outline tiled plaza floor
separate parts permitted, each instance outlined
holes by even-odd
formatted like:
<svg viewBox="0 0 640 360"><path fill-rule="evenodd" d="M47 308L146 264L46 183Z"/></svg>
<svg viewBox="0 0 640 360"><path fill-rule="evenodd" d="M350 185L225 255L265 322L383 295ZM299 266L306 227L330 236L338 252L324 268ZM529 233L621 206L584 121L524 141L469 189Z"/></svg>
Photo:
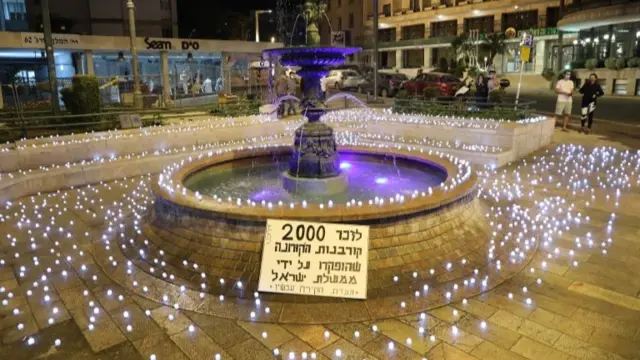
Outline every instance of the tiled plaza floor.
<svg viewBox="0 0 640 360"><path fill-rule="evenodd" d="M634 150L626 153L622 144L605 137L557 133L554 145L502 170L483 172L481 197L490 221L502 224L505 237L494 239L496 247L505 241L522 241L520 252L536 252L525 270L481 295L422 313L410 313L369 323L330 323L319 325L282 324L253 321L227 300L225 316L210 316L197 311L197 305L186 311L170 295L164 303L154 302L140 295L163 292L163 288L139 283L135 288L113 281L118 271L140 271L116 254L126 232L118 229L135 227L146 205L136 193L150 178L137 178L27 198L0 212L0 359L234 359L239 360L282 359L485 359L489 360L620 359L640 359L640 159ZM260 303L259 320L270 304ZM585 144L585 148L566 144Z"/></svg>

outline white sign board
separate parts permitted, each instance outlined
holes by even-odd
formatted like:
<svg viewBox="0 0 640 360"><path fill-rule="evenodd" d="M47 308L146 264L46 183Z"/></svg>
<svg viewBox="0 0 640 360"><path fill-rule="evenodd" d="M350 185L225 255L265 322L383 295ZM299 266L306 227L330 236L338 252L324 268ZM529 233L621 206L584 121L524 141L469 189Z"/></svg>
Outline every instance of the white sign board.
<svg viewBox="0 0 640 360"><path fill-rule="evenodd" d="M81 44L80 36L72 34L52 34L52 41L54 47L76 46ZM21 35L23 42L24 47L29 47L44 48L45 41L43 33L30 33L22 32Z"/></svg>
<svg viewBox="0 0 640 360"><path fill-rule="evenodd" d="M259 291L268 292L345 298L366 299L367 293L368 252L369 240L369 227L343 224L318 223L268 219L266 229L259 282Z"/></svg>
<svg viewBox="0 0 640 360"><path fill-rule="evenodd" d="M519 45L529 47L533 47L534 39L532 34L527 33L523 33L522 35L521 44Z"/></svg>
<svg viewBox="0 0 640 360"><path fill-rule="evenodd" d="M331 34L331 46L337 46L344 47L345 45L345 32L343 31L333 31Z"/></svg>

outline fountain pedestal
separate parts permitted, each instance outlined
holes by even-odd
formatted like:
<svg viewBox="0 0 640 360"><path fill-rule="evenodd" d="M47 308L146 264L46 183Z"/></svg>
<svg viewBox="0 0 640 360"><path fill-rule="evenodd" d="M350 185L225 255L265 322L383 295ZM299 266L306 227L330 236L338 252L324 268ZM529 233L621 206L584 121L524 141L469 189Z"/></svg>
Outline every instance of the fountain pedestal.
<svg viewBox="0 0 640 360"><path fill-rule="evenodd" d="M302 47L300 48L287 48L266 50L265 54L279 56L282 66L292 66L301 68L298 72L302 79L304 97L301 103L302 113L309 120L295 131L293 153L289 165L289 170L283 174L283 185L286 190L294 192L303 192L313 194L329 194L343 192L347 186L347 177L341 173L336 142L334 136L333 129L319 120L326 110L322 100L320 81L329 71L328 66L339 65L345 61L345 56L357 52L360 48Z"/></svg>

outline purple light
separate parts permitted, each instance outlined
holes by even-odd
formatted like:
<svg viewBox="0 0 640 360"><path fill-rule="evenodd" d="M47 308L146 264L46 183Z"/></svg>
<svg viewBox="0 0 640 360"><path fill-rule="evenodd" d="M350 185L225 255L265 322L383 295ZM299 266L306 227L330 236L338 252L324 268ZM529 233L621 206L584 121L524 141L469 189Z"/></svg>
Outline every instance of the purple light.
<svg viewBox="0 0 640 360"><path fill-rule="evenodd" d="M350 169L352 165L348 162L341 162L339 166L342 170Z"/></svg>
<svg viewBox="0 0 640 360"><path fill-rule="evenodd" d="M380 177L375 179L376 184L384 184L388 183L388 179L385 177Z"/></svg>

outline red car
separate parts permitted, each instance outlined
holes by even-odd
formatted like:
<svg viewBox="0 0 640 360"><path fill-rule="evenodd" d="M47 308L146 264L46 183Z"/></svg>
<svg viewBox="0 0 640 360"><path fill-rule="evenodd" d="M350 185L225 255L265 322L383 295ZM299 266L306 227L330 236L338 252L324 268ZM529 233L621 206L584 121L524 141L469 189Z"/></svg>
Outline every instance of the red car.
<svg viewBox="0 0 640 360"><path fill-rule="evenodd" d="M405 81L401 86L401 88L406 90L410 95L422 95L425 88L430 87L439 87L441 96L453 97L460 87L460 80L456 77L450 74L434 72L425 73L411 80Z"/></svg>

